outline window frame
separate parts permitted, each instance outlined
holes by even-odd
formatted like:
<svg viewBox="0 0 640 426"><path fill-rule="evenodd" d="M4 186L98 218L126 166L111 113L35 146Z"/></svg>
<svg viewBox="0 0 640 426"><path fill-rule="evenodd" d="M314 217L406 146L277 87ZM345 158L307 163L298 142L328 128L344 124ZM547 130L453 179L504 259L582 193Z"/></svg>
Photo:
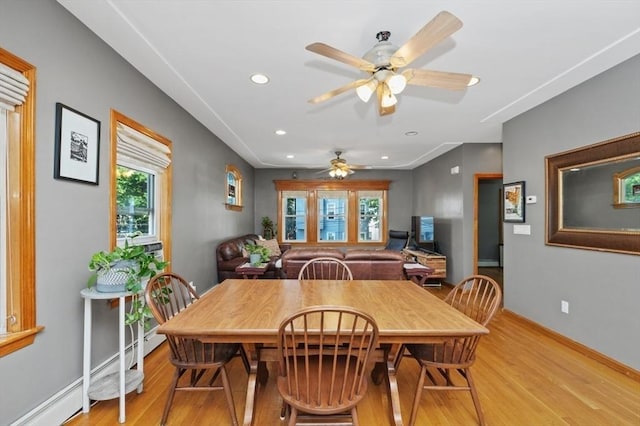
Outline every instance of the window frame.
<svg viewBox="0 0 640 426"><path fill-rule="evenodd" d="M124 115L112 109L110 119L111 154L110 181L111 188L110 205L110 246L112 250L119 243L125 239L118 239L116 223L117 213L117 203L116 176L118 163L117 158L117 126L119 122L166 146L172 151L172 141ZM162 241L164 260L170 261L171 257L172 238L171 223L172 183L172 175L173 161L161 173L157 172L155 176L156 194L156 235L152 241ZM136 238L136 243L150 242L151 238ZM170 262L165 271L171 271Z"/></svg>
<svg viewBox="0 0 640 426"><path fill-rule="evenodd" d="M279 227L278 238L279 242L294 245L342 247L352 245L377 247L386 245L388 237L388 199L389 180L347 180L335 181L313 180L274 180L277 196L277 222ZM348 195L347 206L347 237L345 241L319 241L318 234L318 191L346 191ZM382 191L381 199L382 205L380 215L381 225L380 229L381 235L381 241L361 241L359 237L359 222L360 212L358 195L359 191ZM285 234L284 225L284 215L283 193L289 191L305 191L307 195L306 200L306 240L282 240Z"/></svg>
<svg viewBox="0 0 640 426"><path fill-rule="evenodd" d="M162 198L161 189L158 184L160 176L160 173L150 168L140 166L127 161L120 161L116 166L124 167L153 176L153 192L151 195L151 199L153 206L149 208L151 218L150 222L150 226L153 230L153 234L149 235L141 235L135 239L137 244L144 244L160 240L159 233L160 228L159 223L160 214L157 208ZM126 239L126 237L116 237L118 245L123 246ZM116 210L117 208L117 199L116 201Z"/></svg>
<svg viewBox="0 0 640 426"><path fill-rule="evenodd" d="M8 271L7 288L12 290L14 306L18 306L18 317L16 323L9 327L6 335L0 337L0 357L12 353L33 343L37 334L45 328L36 324L35 238L35 109L36 87L36 67L0 47L0 62L23 74L30 81L30 87L24 103L15 109L20 116L20 125L11 125L9 113L8 132L8 146L11 180L8 184L10 193L19 193L20 197L12 197L8 200L9 218L8 226L16 236L9 240L9 248L14 255L7 264Z"/></svg>
<svg viewBox="0 0 640 426"><path fill-rule="evenodd" d="M243 181L242 174L238 168L232 164L227 164L225 168L225 207L227 210L238 211L243 211ZM229 178L230 174L232 176L236 184L234 188L234 193L235 203L230 203L229 200L230 189Z"/></svg>

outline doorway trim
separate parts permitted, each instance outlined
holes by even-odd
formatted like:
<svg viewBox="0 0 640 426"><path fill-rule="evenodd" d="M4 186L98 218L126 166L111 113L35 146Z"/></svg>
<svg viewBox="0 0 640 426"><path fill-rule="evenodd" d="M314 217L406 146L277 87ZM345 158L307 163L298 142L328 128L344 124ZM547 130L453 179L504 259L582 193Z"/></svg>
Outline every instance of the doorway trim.
<svg viewBox="0 0 640 426"><path fill-rule="evenodd" d="M473 217L473 268L474 274L478 274L478 224L479 202L479 182L482 180L490 180L503 179L503 173L476 173L474 176L474 194Z"/></svg>

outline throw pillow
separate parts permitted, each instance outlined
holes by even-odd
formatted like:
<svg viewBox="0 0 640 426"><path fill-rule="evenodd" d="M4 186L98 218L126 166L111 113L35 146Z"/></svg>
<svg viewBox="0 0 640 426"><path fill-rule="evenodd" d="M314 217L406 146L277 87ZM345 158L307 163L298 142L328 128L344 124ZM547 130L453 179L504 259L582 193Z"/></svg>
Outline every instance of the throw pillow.
<svg viewBox="0 0 640 426"><path fill-rule="evenodd" d="M242 252L241 250L242 256L243 257L247 258L249 257L249 253L247 251L245 247L242 247Z"/></svg>
<svg viewBox="0 0 640 426"><path fill-rule="evenodd" d="M280 256L281 252L280 248L276 239L272 239L270 240L258 240L257 239L256 244L266 247L269 251L269 255L272 256Z"/></svg>

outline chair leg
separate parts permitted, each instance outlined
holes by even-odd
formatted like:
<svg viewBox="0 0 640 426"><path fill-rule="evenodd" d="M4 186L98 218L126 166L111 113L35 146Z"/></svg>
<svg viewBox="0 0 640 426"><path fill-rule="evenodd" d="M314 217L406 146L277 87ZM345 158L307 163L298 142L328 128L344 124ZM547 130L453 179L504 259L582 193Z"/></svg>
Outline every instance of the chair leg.
<svg viewBox="0 0 640 426"><path fill-rule="evenodd" d="M289 418L288 426L295 426L297 422L297 418L298 412L296 408L292 406L288 406L290 407Z"/></svg>
<svg viewBox="0 0 640 426"><path fill-rule="evenodd" d="M173 401L175 394L177 384L180 377L183 373L179 369L175 369L174 376L170 387L169 392L163 413L160 425L164 426L168 417L169 411Z"/></svg>
<svg viewBox="0 0 640 426"><path fill-rule="evenodd" d="M471 375L470 369L466 368L468 369L464 369L466 378L474 404L479 421L481 426L484 426L485 424L483 413L480 404L479 396L478 396L473 379Z"/></svg>
<svg viewBox="0 0 640 426"><path fill-rule="evenodd" d="M426 366L421 364L421 369L417 385L416 384L416 389L412 408L409 422L409 426L414 426L416 422L418 408L420 401L422 392L424 387L424 383L426 375Z"/></svg>
<svg viewBox="0 0 640 426"><path fill-rule="evenodd" d="M352 424L354 426L359 426L359 421L356 407L353 407L351 410Z"/></svg>
<svg viewBox="0 0 640 426"><path fill-rule="evenodd" d="M238 422L235 410L235 406L232 394L230 381L229 381L225 366L223 364L219 369L221 379L227 403L233 426L238 426Z"/></svg>

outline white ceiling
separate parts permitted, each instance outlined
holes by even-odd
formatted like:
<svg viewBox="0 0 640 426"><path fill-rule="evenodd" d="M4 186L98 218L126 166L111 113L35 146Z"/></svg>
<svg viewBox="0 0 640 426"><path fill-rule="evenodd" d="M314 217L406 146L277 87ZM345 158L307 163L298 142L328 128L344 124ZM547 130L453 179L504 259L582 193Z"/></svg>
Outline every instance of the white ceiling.
<svg viewBox="0 0 640 426"><path fill-rule="evenodd" d="M325 168L337 148L349 162L379 169L412 169L463 143L501 142L502 123L633 56L640 54L640 1L566 0L451 0L447 1L251 0L229 1L181 0L57 0L157 86L256 168ZM313 105L306 100L365 76L360 70L305 50L305 45L320 41L359 58L376 43L376 32L390 30L392 43L400 47L441 10L449 10L465 24L460 30L412 63L411 67L473 74L481 78L480 84L460 92L409 85L399 97L395 115L379 117L373 100L365 105L351 90L324 103ZM263 87L253 84L248 77L258 72L267 74L272 81ZM273 134L276 128L288 131L284 137ZM418 136L404 136L407 131L418 131Z"/></svg>

